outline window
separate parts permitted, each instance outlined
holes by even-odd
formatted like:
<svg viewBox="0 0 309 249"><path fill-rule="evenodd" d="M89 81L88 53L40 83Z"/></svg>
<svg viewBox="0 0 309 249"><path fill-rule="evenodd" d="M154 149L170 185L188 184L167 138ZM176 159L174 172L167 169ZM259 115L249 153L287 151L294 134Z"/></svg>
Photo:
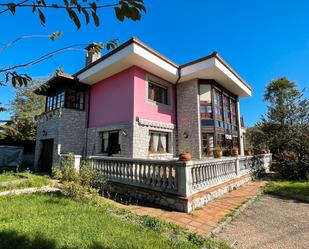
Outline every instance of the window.
<svg viewBox="0 0 309 249"><path fill-rule="evenodd" d="M149 153L168 153L168 133L162 132L156 132L152 131L150 132L149 145Z"/></svg>
<svg viewBox="0 0 309 249"><path fill-rule="evenodd" d="M204 119L211 119L212 117L212 106L210 102L206 101L200 101L200 108L201 118Z"/></svg>
<svg viewBox="0 0 309 249"><path fill-rule="evenodd" d="M232 146L235 148L239 148L239 145L238 136L233 136L232 139Z"/></svg>
<svg viewBox="0 0 309 249"><path fill-rule="evenodd" d="M216 146L219 147L223 148L224 147L225 135L223 134L217 134L217 137Z"/></svg>
<svg viewBox="0 0 309 249"><path fill-rule="evenodd" d="M57 108L65 107L64 106L64 92L62 92L58 94L57 97Z"/></svg>
<svg viewBox="0 0 309 249"><path fill-rule="evenodd" d="M47 96L46 109L46 111L54 110L59 108L64 107L64 92L60 92L59 94L52 96Z"/></svg>
<svg viewBox="0 0 309 249"><path fill-rule="evenodd" d="M214 145L214 137L213 133L202 133L202 145L203 155L206 156L211 156L212 154L213 149Z"/></svg>
<svg viewBox="0 0 309 249"><path fill-rule="evenodd" d="M80 91L76 91L71 89L68 89L66 93L67 101L67 108L75 109L80 110L84 110L84 93Z"/></svg>
<svg viewBox="0 0 309 249"><path fill-rule="evenodd" d="M167 105L168 103L168 88L160 85L156 83L149 81L148 86L148 99L156 102L159 103Z"/></svg>
<svg viewBox="0 0 309 249"><path fill-rule="evenodd" d="M232 99L231 99L230 103L231 109L230 107L231 111L231 123L234 125L238 124L237 123L236 107L236 101Z"/></svg>
<svg viewBox="0 0 309 249"><path fill-rule="evenodd" d="M222 94L219 90L215 89L214 90L214 113L215 119L221 120L223 119L222 114Z"/></svg>
<svg viewBox="0 0 309 249"><path fill-rule="evenodd" d="M101 150L102 153L106 153L110 156L111 155L120 153L121 149L120 148L120 136L119 131L110 131L106 132L102 132L101 135L102 139Z"/></svg>
<svg viewBox="0 0 309 249"><path fill-rule="evenodd" d="M224 117L224 121L228 123L231 123L231 119L230 106L230 100L228 96L224 95L223 96L223 103Z"/></svg>

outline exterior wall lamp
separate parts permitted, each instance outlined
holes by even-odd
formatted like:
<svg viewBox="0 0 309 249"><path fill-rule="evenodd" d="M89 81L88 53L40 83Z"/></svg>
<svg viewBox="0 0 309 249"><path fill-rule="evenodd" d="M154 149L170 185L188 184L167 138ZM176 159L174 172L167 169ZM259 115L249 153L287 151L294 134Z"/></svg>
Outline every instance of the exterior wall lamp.
<svg viewBox="0 0 309 249"><path fill-rule="evenodd" d="M183 136L186 140L189 136L188 131L187 133L186 130L183 134Z"/></svg>
<svg viewBox="0 0 309 249"><path fill-rule="evenodd" d="M47 131L46 130L42 130L42 134L45 138L47 135Z"/></svg>

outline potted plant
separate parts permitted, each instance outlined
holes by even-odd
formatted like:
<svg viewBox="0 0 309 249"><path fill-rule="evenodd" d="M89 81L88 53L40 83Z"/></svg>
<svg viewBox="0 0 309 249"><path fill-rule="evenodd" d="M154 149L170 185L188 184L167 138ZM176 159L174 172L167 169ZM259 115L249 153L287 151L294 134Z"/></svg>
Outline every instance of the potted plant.
<svg viewBox="0 0 309 249"><path fill-rule="evenodd" d="M184 161L190 161L192 158L191 153L187 152L183 153L182 152L179 156L179 160Z"/></svg>
<svg viewBox="0 0 309 249"><path fill-rule="evenodd" d="M222 149L219 147L215 147L213 150L214 159L215 158L221 158L223 154Z"/></svg>
<svg viewBox="0 0 309 249"><path fill-rule="evenodd" d="M259 155L260 154L260 150L256 148L254 149L253 150L253 154L255 155Z"/></svg>
<svg viewBox="0 0 309 249"><path fill-rule="evenodd" d="M251 149L247 149L246 151L245 149L245 155L248 156L252 155L252 150Z"/></svg>
<svg viewBox="0 0 309 249"><path fill-rule="evenodd" d="M234 146L231 150L231 156L236 157L239 155L239 149L235 147Z"/></svg>

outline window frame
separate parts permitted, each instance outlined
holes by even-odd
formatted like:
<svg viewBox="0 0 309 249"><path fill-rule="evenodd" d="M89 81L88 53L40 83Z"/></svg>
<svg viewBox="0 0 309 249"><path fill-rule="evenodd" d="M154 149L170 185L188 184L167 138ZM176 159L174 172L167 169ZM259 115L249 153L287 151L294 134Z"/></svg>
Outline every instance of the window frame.
<svg viewBox="0 0 309 249"><path fill-rule="evenodd" d="M100 134L100 138L101 146L100 153L105 154L114 155L121 154L121 130L110 130L106 131L101 131ZM111 133L118 133L118 143L119 149L117 153L115 153L109 154L109 150L108 145L110 143L109 140L109 134ZM106 139L104 139L104 133L106 133L108 134L108 138ZM105 150L105 148L105 140L107 140L107 145Z"/></svg>
<svg viewBox="0 0 309 249"><path fill-rule="evenodd" d="M145 92L146 90L145 99L146 103L156 105L165 108L171 108L172 102L173 104L172 87L172 83L166 81L156 76L149 73L148 72L146 77ZM162 102L151 99L149 95L149 86L152 84L158 87L163 88L166 92L165 97L166 95L166 101L162 103Z"/></svg>
<svg viewBox="0 0 309 249"><path fill-rule="evenodd" d="M170 139L170 132L163 131L149 130L149 135L148 150L148 154L166 154L170 153L170 147L169 149ZM164 133L166 140L166 144L165 146L166 148L164 152L159 152L157 148L156 151L151 151L151 138L152 134L159 134L159 139ZM159 144L159 141L158 142ZM162 144L162 141L161 142Z"/></svg>

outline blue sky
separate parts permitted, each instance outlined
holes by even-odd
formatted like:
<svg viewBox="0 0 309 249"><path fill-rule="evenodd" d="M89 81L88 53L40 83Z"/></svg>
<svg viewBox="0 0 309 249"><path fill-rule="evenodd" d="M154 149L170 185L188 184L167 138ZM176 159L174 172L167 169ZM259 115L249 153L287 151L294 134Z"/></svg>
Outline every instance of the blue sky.
<svg viewBox="0 0 309 249"><path fill-rule="evenodd" d="M0 63L2 67L27 61L46 53L65 46L81 43L87 44L94 41L106 41L113 38L119 38L121 43L135 36L153 48L177 63L181 64L209 54L213 51L217 51L254 89L252 97L241 100L241 111L245 118L246 125L254 125L266 110L266 105L263 101L263 93L266 84L277 77L285 76L297 83L300 88L308 87L309 77L309 1L303 0L284 1L280 0L223 0L219 1L207 0L194 0L190 1L180 0L144 0L148 11L139 22L126 21L122 24L116 20L111 9L100 11L101 25L98 29L91 23L77 31L74 25L62 11L46 11L47 23L45 27L41 26L36 15L32 15L30 9L24 10L18 9L15 18L10 13L0 14L1 31L0 40L0 46L20 36L40 34L49 34L57 30L63 31L63 37L59 40L52 42L47 39L34 39L21 42L0 54ZM22 71L34 77L40 77L52 74L57 67L63 67L66 73L73 73L84 66L84 53L80 51L69 51L52 59ZM7 103L14 97L14 87L0 87L0 102ZM0 113L0 120L8 118L9 113Z"/></svg>

